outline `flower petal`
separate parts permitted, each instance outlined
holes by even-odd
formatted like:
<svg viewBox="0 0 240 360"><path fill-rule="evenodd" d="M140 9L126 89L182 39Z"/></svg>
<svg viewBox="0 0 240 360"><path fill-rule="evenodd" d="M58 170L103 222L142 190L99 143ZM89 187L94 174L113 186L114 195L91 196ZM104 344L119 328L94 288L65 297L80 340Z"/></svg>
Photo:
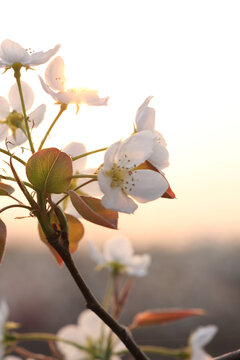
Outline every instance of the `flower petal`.
<svg viewBox="0 0 240 360"><path fill-rule="evenodd" d="M96 247L95 247L93 243L89 241L88 243L89 245L89 250L91 258L99 265L104 265L106 262L106 260L100 250Z"/></svg>
<svg viewBox="0 0 240 360"><path fill-rule="evenodd" d="M161 170L169 166L169 155L168 151L164 146L157 142L154 145L152 154L149 158L148 161L155 167L159 170Z"/></svg>
<svg viewBox="0 0 240 360"><path fill-rule="evenodd" d="M78 319L78 326L81 327L81 332L85 343L88 338L90 338L94 341L100 339L102 332L102 326L103 324L99 317L96 314L90 310L84 310L80 315Z"/></svg>
<svg viewBox="0 0 240 360"><path fill-rule="evenodd" d="M24 132L19 128L15 130L15 137L12 135L7 138L8 144L9 149L11 149L15 147L24 143L27 139L27 138Z"/></svg>
<svg viewBox="0 0 240 360"><path fill-rule="evenodd" d="M121 264L128 264L130 261L133 254L133 250L132 246L130 242L126 237L120 236L116 236L111 238L106 242L104 243L104 247L103 251L104 257L107 261L108 262L117 262Z"/></svg>
<svg viewBox="0 0 240 360"><path fill-rule="evenodd" d="M155 143L156 135L151 131L143 131L136 133L128 138L124 141L123 141L121 146L116 156L115 160L121 167L125 167L130 169L139 165L149 158L153 151L154 141Z"/></svg>
<svg viewBox="0 0 240 360"><path fill-rule="evenodd" d="M126 192L140 202L146 202L157 199L157 198L161 197L169 187L168 183L165 179L160 173L150 170L136 170L132 175L132 183L130 180L127 185L126 182L124 184Z"/></svg>
<svg viewBox="0 0 240 360"><path fill-rule="evenodd" d="M59 330L57 334L58 337L66 339L81 344L79 345L84 345L84 337L81 330L79 326L75 325L67 325ZM57 346L61 353L69 360L76 360L85 358L86 354L84 351L80 350L73 346L62 342L57 342Z"/></svg>
<svg viewBox="0 0 240 360"><path fill-rule="evenodd" d="M54 58L47 67L45 74L45 79L48 86L55 90L62 91L64 91L66 78L65 77L65 66L62 57L58 56L59 57Z"/></svg>
<svg viewBox="0 0 240 360"><path fill-rule="evenodd" d="M30 128L36 128L42 121L44 117L46 110L46 106L47 105L43 104L39 106L38 106L34 111L30 113L28 117L29 125Z"/></svg>
<svg viewBox="0 0 240 360"><path fill-rule="evenodd" d="M45 52L42 51L34 53L30 55L30 58L28 62L29 65L39 65L47 62L51 57L55 55L61 46L62 45L56 45L55 47Z"/></svg>
<svg viewBox="0 0 240 360"><path fill-rule="evenodd" d="M10 112L9 108L9 104L7 100L3 97L0 97L0 120L2 120L6 118L8 117L6 116L8 116Z"/></svg>
<svg viewBox="0 0 240 360"><path fill-rule="evenodd" d="M57 93L56 93L52 90L50 88L44 81L40 75L39 77L41 84L41 85L45 92L46 92L52 96L55 100L58 100L57 95Z"/></svg>
<svg viewBox="0 0 240 360"><path fill-rule="evenodd" d="M213 359L212 357L203 350L200 348L198 348L193 350L191 355L190 360L209 360Z"/></svg>
<svg viewBox="0 0 240 360"><path fill-rule="evenodd" d="M8 126L5 124L0 124L0 141L5 140L8 134L8 130L9 130Z"/></svg>
<svg viewBox="0 0 240 360"><path fill-rule="evenodd" d="M78 100L77 103L79 103L83 102L88 105L91 106L98 106L107 105L108 99L109 99L108 97L104 98L100 98L98 95L98 91L96 90L84 89L79 92L79 102ZM76 92L76 96L77 96L78 92Z"/></svg>
<svg viewBox="0 0 240 360"><path fill-rule="evenodd" d="M195 348L199 348L203 347L210 342L215 335L218 329L217 326L213 325L209 325L207 326L203 326L196 329L191 335L189 340L190 344L190 345L193 349Z"/></svg>
<svg viewBox="0 0 240 360"><path fill-rule="evenodd" d="M72 142L66 146L66 147L62 150L70 156L72 157L86 153L86 148L84 144L82 143L76 142ZM73 161L73 174L75 174L78 170L79 174L83 169L85 169L87 161L87 157L83 157L75 161ZM85 181L87 180L85 179L84 179Z"/></svg>
<svg viewBox="0 0 240 360"><path fill-rule="evenodd" d="M155 109L148 107L146 107L140 112L136 118L136 130L139 131L145 130L149 130L153 131L155 127Z"/></svg>
<svg viewBox="0 0 240 360"><path fill-rule="evenodd" d="M9 100L10 104L13 109L14 110L18 112L23 112L18 88L17 84L14 84L11 88L8 95ZM34 100L34 96L32 88L25 82L21 81L22 90L23 94L24 101L26 110L29 110L32 106Z"/></svg>
<svg viewBox="0 0 240 360"><path fill-rule="evenodd" d="M145 254L143 255L134 255L132 258L130 263L128 263L129 268L129 272L128 270L129 275L133 275L141 277L146 275L147 274L147 270L151 262L151 258L149 254Z"/></svg>
<svg viewBox="0 0 240 360"><path fill-rule="evenodd" d="M107 170L111 170L115 161L115 157L121 145L121 141L118 141L110 146L105 153L104 158L104 170L109 171Z"/></svg>
<svg viewBox="0 0 240 360"><path fill-rule="evenodd" d="M1 43L0 50L0 58L1 58L4 65L11 65L16 62L20 62L20 63L24 64L29 60L30 56L24 48L17 43L8 39L6 39Z"/></svg>

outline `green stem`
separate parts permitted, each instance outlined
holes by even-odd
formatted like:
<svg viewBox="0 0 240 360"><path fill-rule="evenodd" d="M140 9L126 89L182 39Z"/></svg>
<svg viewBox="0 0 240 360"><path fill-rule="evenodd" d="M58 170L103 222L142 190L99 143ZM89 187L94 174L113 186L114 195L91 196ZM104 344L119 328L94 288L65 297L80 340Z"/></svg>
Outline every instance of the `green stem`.
<svg viewBox="0 0 240 360"><path fill-rule="evenodd" d="M22 334L16 333L9 333L7 337L6 342L11 341L49 341L62 342L71 345L80 350L87 351L85 352L92 353L89 349L73 341L68 340L49 333L20 333Z"/></svg>
<svg viewBox="0 0 240 360"><path fill-rule="evenodd" d="M142 345L144 346L140 346L140 348L143 352L147 353L158 354L169 356L177 357L181 358L185 358L188 354L187 350L183 348L184 349L172 349L163 347L147 345L146 346ZM116 353L116 355L124 355L128 353L128 351L127 350L123 350L121 351Z"/></svg>
<svg viewBox="0 0 240 360"><path fill-rule="evenodd" d="M7 176L1 175L0 174L0 179L2 179L12 181L17 182L17 180L15 178ZM22 183L27 186L34 190L35 192L36 190L33 185L27 182L23 181Z"/></svg>
<svg viewBox="0 0 240 360"><path fill-rule="evenodd" d="M22 108L24 117L24 121L28 139L31 151L33 154L35 151L34 146L32 141L31 134L29 128L28 122L25 105L24 100L21 83L20 78L21 78L20 67L18 66L16 67L14 67L14 76L15 76L19 92Z"/></svg>
<svg viewBox="0 0 240 360"><path fill-rule="evenodd" d="M65 110L67 109L67 104L61 104L60 110L56 117L53 121L46 133L40 144L40 145L38 149L38 151L41 150L44 144L52 129L56 123L57 121Z"/></svg>
<svg viewBox="0 0 240 360"><path fill-rule="evenodd" d="M72 178L89 178L97 180L98 176L97 178L97 175L83 174L75 174L77 175L73 175Z"/></svg>
<svg viewBox="0 0 240 360"><path fill-rule="evenodd" d="M26 163L27 162L25 162L20 158L14 155L13 155L8 151L1 148L0 147L0 152L1 152L7 155L12 157L16 160L23 164L25 167Z"/></svg>
<svg viewBox="0 0 240 360"><path fill-rule="evenodd" d="M72 161L75 161L79 159L95 153L96 153L107 150L108 148L106 147L104 148L103 148L89 152L87 152L83 154L73 157L72 156Z"/></svg>
<svg viewBox="0 0 240 360"><path fill-rule="evenodd" d="M5 207L1 209L0 208L0 213L2 213L2 212L11 208L15 208L18 207L28 209L30 212L32 209L32 208L28 206L24 205L16 204L12 205L10 205Z"/></svg>

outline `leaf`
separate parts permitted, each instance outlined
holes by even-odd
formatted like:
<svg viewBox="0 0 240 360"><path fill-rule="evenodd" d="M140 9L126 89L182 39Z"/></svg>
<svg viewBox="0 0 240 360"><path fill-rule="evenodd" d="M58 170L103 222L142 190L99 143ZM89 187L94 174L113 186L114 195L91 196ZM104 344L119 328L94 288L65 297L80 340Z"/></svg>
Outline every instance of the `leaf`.
<svg viewBox="0 0 240 360"><path fill-rule="evenodd" d="M84 228L82 224L78 219L73 216L69 214L65 214L66 217L68 222L69 230L69 249L71 253L73 253L77 250L79 242L82 238L84 234ZM38 226L39 234L41 239L49 248L56 259L59 265L63 263L62 259L55 249L49 244L39 224ZM56 215L52 213L51 217L51 221L52 225L56 224L58 230L60 230L60 227L57 221Z"/></svg>
<svg viewBox="0 0 240 360"><path fill-rule="evenodd" d="M61 193L67 190L70 184L72 175L72 161L69 155L61 151L56 148L47 148L39 151L33 154L28 161L26 165L26 170L27 176L30 182L39 190L48 193Z"/></svg>
<svg viewBox="0 0 240 360"><path fill-rule="evenodd" d="M112 210L107 209L101 204L101 200L96 198L85 196L80 196L74 191L70 190L69 192L72 203L75 208L82 217L87 220L98 225L99 225L113 229L117 229L118 219L118 213Z"/></svg>
<svg viewBox="0 0 240 360"><path fill-rule="evenodd" d="M7 184L5 184L0 181L0 196L7 196L12 194L15 190L13 187Z"/></svg>
<svg viewBox="0 0 240 360"><path fill-rule="evenodd" d="M0 218L0 264L2 260L4 254L6 241L7 233L7 229L5 224Z"/></svg>
<svg viewBox="0 0 240 360"><path fill-rule="evenodd" d="M148 310L144 312L140 313L139 313L134 317L133 322L130 328L134 328L142 326L157 325L175 321L180 320L187 317L199 315L204 315L205 311L202 309L165 309L161 310Z"/></svg>

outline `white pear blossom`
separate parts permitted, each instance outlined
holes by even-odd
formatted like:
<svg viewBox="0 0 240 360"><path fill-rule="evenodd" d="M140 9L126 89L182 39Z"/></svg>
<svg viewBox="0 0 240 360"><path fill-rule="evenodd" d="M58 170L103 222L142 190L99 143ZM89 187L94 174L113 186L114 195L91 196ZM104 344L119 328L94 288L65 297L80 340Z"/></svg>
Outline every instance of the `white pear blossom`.
<svg viewBox="0 0 240 360"><path fill-rule="evenodd" d="M190 360L210 360L213 358L203 350L203 347L207 345L212 339L215 335L217 331L217 327L214 325L209 325L207 326L203 326L196 329L191 335L189 339L189 343L191 354Z"/></svg>
<svg viewBox="0 0 240 360"><path fill-rule="evenodd" d="M101 354L107 347L107 342L109 334L111 330L106 326L104 324L100 318L96 316L93 312L89 310L85 310L79 315L78 320L76 325L68 325L60 329L56 335L60 338L67 339L76 343L90 350L93 350L97 353ZM57 342L58 348L63 355L65 360L93 360L94 358L87 351L78 349L71 345L67 344L63 342ZM125 349L124 345L120 341L114 337L112 352L116 352ZM120 357L112 355L109 360L120 360ZM100 358L97 356L96 360Z"/></svg>
<svg viewBox="0 0 240 360"><path fill-rule="evenodd" d="M10 68L13 64L18 63L27 68L32 66L39 65L46 63L50 58L56 54L60 47L60 45L57 45L53 48L45 52L41 51L39 52L35 52L31 49L25 49L20 45L12 40L6 39L1 43L0 48L0 67Z"/></svg>
<svg viewBox="0 0 240 360"><path fill-rule="evenodd" d="M155 110L151 107L148 106L153 96L149 96L138 109L136 114L135 123L135 129L137 132L147 130L154 132L156 135L154 147L153 152L149 158L148 161L155 167L160 171L165 168L169 166L169 154L166 148L166 142L161 133L155 130Z"/></svg>
<svg viewBox="0 0 240 360"><path fill-rule="evenodd" d="M76 160L72 162L73 166L73 175L87 174L92 175L95 173L96 169L92 168L88 169L86 168L87 158L86 156ZM87 149L83 143L76 142L72 142L65 147L62 151L66 153L71 157L74 157L86 153ZM97 181L94 181L76 191L80 195L87 195L97 197L101 196L102 194ZM68 197L64 201L59 204L63 209L67 213L78 218L80 217L79 213L78 213ZM73 178L71 184L71 190L79 186L88 181L88 178ZM52 194L52 200L56 203L63 196L56 194Z"/></svg>
<svg viewBox="0 0 240 360"><path fill-rule="evenodd" d="M102 252L97 248L89 241L89 247L91 256L97 264L101 267L105 267L109 269L114 272L116 271L122 273L132 276L136 276L141 277L146 275L151 262L151 258L149 254L135 255L132 245L129 240L129 239L123 236L114 236L104 243Z"/></svg>
<svg viewBox="0 0 240 360"><path fill-rule="evenodd" d="M124 141L120 141L113 144L109 147L105 154L104 163L99 172L98 176L98 180L100 188L104 194L102 201L103 206L110 209L127 213L132 213L136 210L138 206L132 199L133 198L139 202L144 203L159 198L165 193L169 186L169 184L161 173L148 169L142 169L138 167L151 157L156 140L156 135L151 131L141 131L131 136Z"/></svg>
<svg viewBox="0 0 240 360"><path fill-rule="evenodd" d="M108 98L99 98L97 90L93 90L82 88L66 89L65 66L64 62L61 56L54 58L48 66L45 73L45 78L46 82L39 76L41 84L44 90L53 97L54 100L58 103L67 105L72 103L78 106L83 103L89 105L96 106L107 105Z"/></svg>
<svg viewBox="0 0 240 360"><path fill-rule="evenodd" d="M7 101L4 97L0 97L0 141L7 139L8 143L8 148L12 148L19 145L23 144L27 139L23 113L19 94L17 84L14 84L11 88L8 95L9 101ZM38 106L35 110L28 115L28 121L30 130L37 127L43 119L47 107L43 104ZM34 100L34 95L32 90L30 86L26 83L22 81L21 83L25 105L27 111L31 108Z"/></svg>
<svg viewBox="0 0 240 360"><path fill-rule="evenodd" d="M3 341L4 339L4 334L5 324L7 320L9 314L9 310L8 306L6 302L2 300L0 303L0 359L3 359L4 351Z"/></svg>

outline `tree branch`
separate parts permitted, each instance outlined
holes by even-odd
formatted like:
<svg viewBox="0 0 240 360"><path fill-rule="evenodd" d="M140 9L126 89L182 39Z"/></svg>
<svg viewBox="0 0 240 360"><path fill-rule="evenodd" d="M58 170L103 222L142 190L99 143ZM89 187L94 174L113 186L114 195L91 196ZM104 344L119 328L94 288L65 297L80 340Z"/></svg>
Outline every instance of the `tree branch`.
<svg viewBox="0 0 240 360"><path fill-rule="evenodd" d="M240 360L240 349L238 349L238 350L227 353L214 358L214 360Z"/></svg>

